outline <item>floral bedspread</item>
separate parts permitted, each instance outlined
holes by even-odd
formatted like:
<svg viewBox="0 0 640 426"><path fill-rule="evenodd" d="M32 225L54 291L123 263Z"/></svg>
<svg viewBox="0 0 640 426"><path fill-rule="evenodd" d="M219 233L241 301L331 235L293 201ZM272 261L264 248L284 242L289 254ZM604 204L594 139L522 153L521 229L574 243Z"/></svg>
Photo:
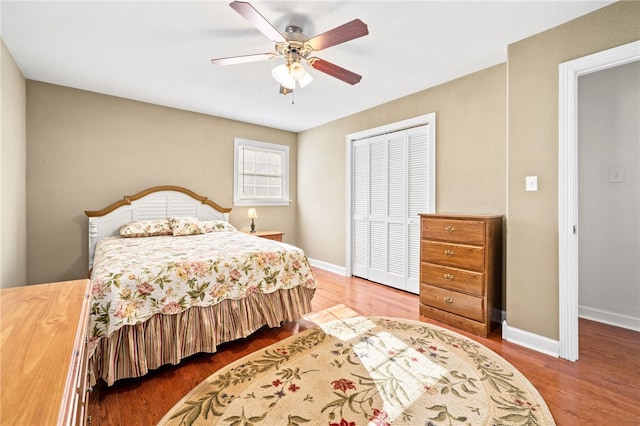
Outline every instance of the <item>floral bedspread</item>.
<svg viewBox="0 0 640 426"><path fill-rule="evenodd" d="M102 239L97 245L92 276L91 330L92 342L108 336L121 327L143 322L158 313L171 314L180 312L194 306L211 306L225 299L240 299L254 292L271 293L279 289L289 289L300 285L310 288L316 288L316 281L304 252L296 247L236 231L230 232L218 232L189 236L158 236L143 238L110 237Z"/></svg>

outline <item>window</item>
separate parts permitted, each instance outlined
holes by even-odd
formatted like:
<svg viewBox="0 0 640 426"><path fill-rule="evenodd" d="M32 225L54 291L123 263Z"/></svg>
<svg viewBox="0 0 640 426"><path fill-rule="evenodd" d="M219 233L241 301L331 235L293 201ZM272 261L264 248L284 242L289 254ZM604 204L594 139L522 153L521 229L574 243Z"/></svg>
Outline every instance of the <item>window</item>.
<svg viewBox="0 0 640 426"><path fill-rule="evenodd" d="M289 205L289 146L248 140L239 138L234 138L234 206Z"/></svg>

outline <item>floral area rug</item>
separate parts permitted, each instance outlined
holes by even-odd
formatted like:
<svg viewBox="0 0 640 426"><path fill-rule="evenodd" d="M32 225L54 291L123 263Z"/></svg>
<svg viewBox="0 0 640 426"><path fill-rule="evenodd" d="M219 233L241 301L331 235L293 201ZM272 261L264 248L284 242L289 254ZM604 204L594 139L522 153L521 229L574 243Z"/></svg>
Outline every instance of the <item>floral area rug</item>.
<svg viewBox="0 0 640 426"><path fill-rule="evenodd" d="M161 425L298 425L360 426L364 425L556 425L548 407L532 384L508 362L484 346L459 334L427 323L393 318L357 316L325 322L247 356L216 372L186 395L161 421Z"/></svg>

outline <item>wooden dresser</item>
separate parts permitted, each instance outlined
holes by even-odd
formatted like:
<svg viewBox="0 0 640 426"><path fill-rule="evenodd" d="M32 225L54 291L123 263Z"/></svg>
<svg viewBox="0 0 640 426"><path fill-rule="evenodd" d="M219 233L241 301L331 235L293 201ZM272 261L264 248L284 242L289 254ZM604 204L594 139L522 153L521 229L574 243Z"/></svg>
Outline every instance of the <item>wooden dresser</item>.
<svg viewBox="0 0 640 426"><path fill-rule="evenodd" d="M502 266L502 216L473 216L432 214L421 214L420 283L420 314L481 336L486 336L492 331L492 310L501 308Z"/></svg>
<svg viewBox="0 0 640 426"><path fill-rule="evenodd" d="M89 317L90 280L85 280L71 281L0 289L0 327L1 331L0 382L1 394L0 425L85 425L88 421L88 396L86 339Z"/></svg>

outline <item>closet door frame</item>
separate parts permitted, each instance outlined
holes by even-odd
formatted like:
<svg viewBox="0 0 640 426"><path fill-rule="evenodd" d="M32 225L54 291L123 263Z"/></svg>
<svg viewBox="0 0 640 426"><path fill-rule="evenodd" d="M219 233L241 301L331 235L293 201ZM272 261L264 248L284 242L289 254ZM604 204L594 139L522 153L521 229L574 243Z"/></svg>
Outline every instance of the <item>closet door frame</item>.
<svg viewBox="0 0 640 426"><path fill-rule="evenodd" d="M432 210L424 213L435 213L436 186L435 182L436 170L436 150L435 146L436 136L436 112L427 114L408 119L382 126L346 135L346 167L347 171L346 188L346 247L345 272L348 277L353 275L352 266L352 221L353 217L352 204L352 187L353 181L352 160L352 145L354 141L369 138L377 135L404 130L414 127L425 125L429 125L429 138L432 154L430 159L431 163L430 166L433 179L431 179L430 198L429 204Z"/></svg>

